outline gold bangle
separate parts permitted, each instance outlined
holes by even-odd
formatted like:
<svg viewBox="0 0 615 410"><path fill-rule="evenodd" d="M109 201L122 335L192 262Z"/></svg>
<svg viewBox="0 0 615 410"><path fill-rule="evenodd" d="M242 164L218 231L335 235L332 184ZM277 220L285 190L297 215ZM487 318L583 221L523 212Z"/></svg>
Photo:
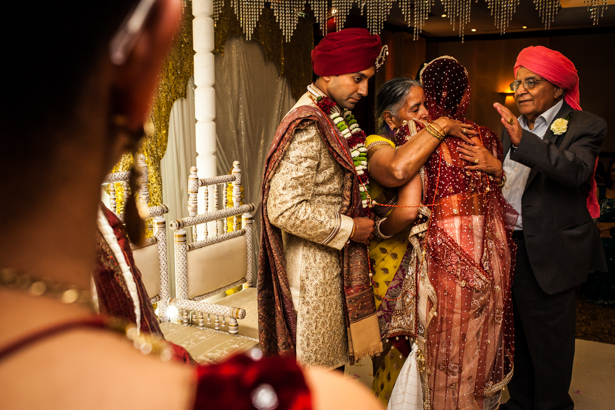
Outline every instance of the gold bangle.
<svg viewBox="0 0 615 410"><path fill-rule="evenodd" d="M427 132L434 137L440 141L442 141L445 137L445 135L443 135L434 127L430 125L432 124L427 124L426 127Z"/></svg>
<svg viewBox="0 0 615 410"><path fill-rule="evenodd" d="M498 185L499 188L500 186L500 188L504 186L506 182L506 175L504 174L502 174L501 181Z"/></svg>
<svg viewBox="0 0 615 410"><path fill-rule="evenodd" d="M447 134L444 129L440 124L435 121L434 121L430 124L437 125L439 128L440 126L441 132L444 136L445 135Z"/></svg>
<svg viewBox="0 0 615 410"><path fill-rule="evenodd" d="M356 229L356 222L353 217L353 226L349 239L352 239L354 237Z"/></svg>
<svg viewBox="0 0 615 410"><path fill-rule="evenodd" d="M437 128L432 124L430 124L430 125L432 129L433 130L437 132L439 136L443 139L446 137L446 133L445 133L442 131L437 130Z"/></svg>

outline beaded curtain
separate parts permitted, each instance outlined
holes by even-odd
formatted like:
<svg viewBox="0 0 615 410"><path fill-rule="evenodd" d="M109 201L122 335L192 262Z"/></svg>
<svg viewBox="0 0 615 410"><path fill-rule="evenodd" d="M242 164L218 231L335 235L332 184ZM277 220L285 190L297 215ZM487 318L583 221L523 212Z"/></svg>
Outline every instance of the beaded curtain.
<svg viewBox="0 0 615 410"><path fill-rule="evenodd" d="M304 94L306 85L312 82L311 51L314 46L314 37L312 23L312 19L304 18L298 19L296 30L298 35L292 36L289 41L276 21L275 11L268 7L264 7L254 19L255 24L249 36L246 33L246 38L258 41L262 44L267 58L272 59L277 63L281 77L285 77L289 82L293 98L298 99ZM223 56L226 40L230 37L243 35L245 30L237 16L236 12L231 5L231 1L218 3L217 18L214 32L215 38L215 51Z"/></svg>
<svg viewBox="0 0 615 410"><path fill-rule="evenodd" d="M231 4L240 21L246 38L250 40L258 25L258 20L267 3L272 10L287 42L291 41L301 22L301 17L305 17L306 5L311 10L324 35L326 34L328 18L335 17L336 30L343 29L346 18L353 7L358 7L360 11L367 19L367 27L372 34L380 34L384 24L390 13L394 3L397 3L402 12L409 27L413 27L415 40L421 32L435 0L250 0L214 0L214 20L218 19L224 7ZM453 28L458 27L459 35L463 41L466 24L470 22L472 0L441 0ZM520 0L485 0L494 18L494 25L504 34L515 12ZM532 0L546 28L549 29L561 7L560 0ZM585 3L595 26L608 6L608 0L586 0Z"/></svg>

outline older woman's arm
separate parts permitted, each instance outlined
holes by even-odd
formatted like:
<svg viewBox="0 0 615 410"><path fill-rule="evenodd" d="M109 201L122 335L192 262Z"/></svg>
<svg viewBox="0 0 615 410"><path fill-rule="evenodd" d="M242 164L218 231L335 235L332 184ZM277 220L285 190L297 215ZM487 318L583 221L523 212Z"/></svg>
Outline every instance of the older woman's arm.
<svg viewBox="0 0 615 410"><path fill-rule="evenodd" d="M395 207L386 219L380 225L380 232L386 236L397 234L405 229L414 222L418 215L418 208L421 202L422 194L421 176L417 173L410 181L398 189L398 205L407 207Z"/></svg>
<svg viewBox="0 0 615 410"><path fill-rule="evenodd" d="M374 179L382 185L388 187L398 187L408 182L417 174L420 169L440 143L440 140L431 135L427 130L422 130L415 135L407 142L396 150L392 148L379 149L372 157L369 162L369 169L370 177ZM476 132L471 130L471 126L459 122L445 117L442 117L433 122L441 128L446 135L460 138L470 144L474 144L468 137L476 134Z"/></svg>

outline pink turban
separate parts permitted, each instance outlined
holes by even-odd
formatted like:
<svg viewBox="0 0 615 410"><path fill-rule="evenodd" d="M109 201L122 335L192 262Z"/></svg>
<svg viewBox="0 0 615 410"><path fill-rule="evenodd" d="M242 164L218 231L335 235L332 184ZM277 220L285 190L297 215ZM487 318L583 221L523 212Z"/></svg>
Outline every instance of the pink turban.
<svg viewBox="0 0 615 410"><path fill-rule="evenodd" d="M313 70L317 76L332 76L358 72L374 66L381 50L381 41L379 35L371 35L367 29L363 28L351 28L327 34L314 49L311 53Z"/></svg>
<svg viewBox="0 0 615 410"><path fill-rule="evenodd" d="M522 66L547 80L553 84L565 90L565 100L574 110L582 110L580 105L579 78L574 64L560 52L541 46L531 46L524 49L519 53L514 68L514 74L517 75L518 69Z"/></svg>

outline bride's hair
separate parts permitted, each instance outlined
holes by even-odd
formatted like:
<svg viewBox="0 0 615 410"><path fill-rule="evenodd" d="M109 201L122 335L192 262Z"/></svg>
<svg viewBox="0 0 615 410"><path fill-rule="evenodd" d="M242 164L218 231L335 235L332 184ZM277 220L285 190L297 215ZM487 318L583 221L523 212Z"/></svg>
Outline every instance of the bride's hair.
<svg viewBox="0 0 615 410"><path fill-rule="evenodd" d="M420 83L412 79L403 77L398 78L394 78L386 82L378 91L376 95L375 114L376 123L380 134L385 135L389 135L391 131L383 116L386 111L390 112L396 118L399 111L404 105L412 87L421 87Z"/></svg>

